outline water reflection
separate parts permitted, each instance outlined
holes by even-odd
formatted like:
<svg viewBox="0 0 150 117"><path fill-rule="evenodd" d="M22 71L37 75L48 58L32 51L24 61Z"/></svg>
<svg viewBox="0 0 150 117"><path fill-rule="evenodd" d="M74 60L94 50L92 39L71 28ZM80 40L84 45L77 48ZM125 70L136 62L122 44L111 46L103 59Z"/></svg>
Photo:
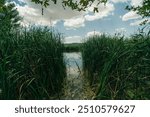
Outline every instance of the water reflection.
<svg viewBox="0 0 150 117"><path fill-rule="evenodd" d="M76 52L72 53L64 53L64 59L66 64L67 70L67 74L70 75L78 75L79 73L80 71L81 73L82 67L82 63L81 52Z"/></svg>
<svg viewBox="0 0 150 117"><path fill-rule="evenodd" d="M66 64L67 72L67 77L65 81L64 90L64 94L61 99L65 99L68 100L72 99L73 100L88 99L92 99L92 98L94 95L94 93L89 86L89 84L87 80L83 77L82 70L82 57L80 52L78 52L73 53L64 53L64 60Z"/></svg>

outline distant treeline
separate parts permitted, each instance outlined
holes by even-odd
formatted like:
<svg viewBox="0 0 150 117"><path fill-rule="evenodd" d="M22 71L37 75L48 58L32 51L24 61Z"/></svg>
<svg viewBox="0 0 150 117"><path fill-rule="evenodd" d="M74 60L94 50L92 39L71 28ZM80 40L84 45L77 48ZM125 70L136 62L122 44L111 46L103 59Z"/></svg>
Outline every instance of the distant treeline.
<svg viewBox="0 0 150 117"><path fill-rule="evenodd" d="M77 52L81 51L81 49L82 43L72 43L70 44L64 44L64 52Z"/></svg>

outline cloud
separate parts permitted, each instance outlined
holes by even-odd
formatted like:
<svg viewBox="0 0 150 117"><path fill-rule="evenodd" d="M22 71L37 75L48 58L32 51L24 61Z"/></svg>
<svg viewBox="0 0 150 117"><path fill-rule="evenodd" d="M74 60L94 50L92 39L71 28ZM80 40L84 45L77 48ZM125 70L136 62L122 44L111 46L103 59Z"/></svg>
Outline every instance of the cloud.
<svg viewBox="0 0 150 117"><path fill-rule="evenodd" d="M122 16L122 20L124 21L128 21L129 20L141 18L141 16L136 13L137 12L131 11Z"/></svg>
<svg viewBox="0 0 150 117"><path fill-rule="evenodd" d="M114 3L125 2L131 1L129 0L110 0Z"/></svg>
<svg viewBox="0 0 150 117"><path fill-rule="evenodd" d="M142 4L143 0L131 0L131 5L135 6L135 7L143 5Z"/></svg>
<svg viewBox="0 0 150 117"><path fill-rule="evenodd" d="M94 6L90 7L87 11L87 15L86 13L85 18L87 21L92 21L96 20L101 19L110 15L111 15L114 10L115 9L113 4L109 3L105 4L107 5L100 4L98 7L99 11L98 13L92 13L93 11ZM91 14L93 15L90 15Z"/></svg>
<svg viewBox="0 0 150 117"><path fill-rule="evenodd" d="M65 37L64 42L65 43L81 43L83 41L81 36L67 36L69 37Z"/></svg>
<svg viewBox="0 0 150 117"><path fill-rule="evenodd" d="M100 4L98 7L100 12L98 13L93 13L93 8L95 4L95 3L89 8L84 12L80 12L70 9L72 8L68 8L64 9L62 6L62 1L57 1L59 2L55 5L51 0L50 2L50 6L46 8L44 8L44 15L42 15L42 6L40 5L34 4L36 3L31 2L31 0L18 0L20 4L21 3L24 3L24 5L22 5L18 4L17 7L20 14L24 19L23 20L22 24L25 25L33 24L50 26L53 25L53 26L58 23L56 22L63 21L64 21L64 26L68 29L73 29L86 26L85 25L85 21L93 21L99 19L101 19L110 15L112 15L112 14L114 10L115 9L113 4L111 3L107 3L106 5Z"/></svg>
<svg viewBox="0 0 150 117"><path fill-rule="evenodd" d="M131 23L130 22L130 26L138 26L143 22L146 20L147 20L147 23L150 23L150 18L146 18L138 20L137 20Z"/></svg>
<svg viewBox="0 0 150 117"><path fill-rule="evenodd" d="M118 33L125 33L127 30L124 28L117 28L114 30Z"/></svg>
<svg viewBox="0 0 150 117"><path fill-rule="evenodd" d="M139 24L145 20L143 19L142 18L142 17L135 12L137 11L129 11L129 12L125 14L121 17L122 19L122 21L126 21L131 20L134 22L130 23L130 26L136 26L141 25ZM130 0L130 2L131 6L135 6L135 7L143 5L142 4L143 0ZM137 21L137 19L138 19L138 20Z"/></svg>
<svg viewBox="0 0 150 117"><path fill-rule="evenodd" d="M21 6L25 5L25 0L14 0L16 3L16 1L21 5L23 5Z"/></svg>
<svg viewBox="0 0 150 117"><path fill-rule="evenodd" d="M80 16L71 18L71 19L64 20L64 26L68 29L72 29L82 27L86 26L85 25L85 21L92 21L96 20L101 19L110 15L112 15L110 14L114 11L114 7L113 4L107 3L106 6L102 4L98 6L99 10L99 12L97 13L93 13L93 11L94 5L88 8L87 11L83 12Z"/></svg>
<svg viewBox="0 0 150 117"><path fill-rule="evenodd" d="M19 2L22 2L26 4L21 6L18 3L17 8L21 16L24 18L23 23L25 25L32 24L49 25L47 26L52 25L53 25L57 23L58 21L63 20L71 19L71 18L80 16L84 13L82 12L74 11L69 8L64 9L62 6L61 1L58 1L57 5L56 5L51 2L50 1L50 6L46 8L44 8L44 15L42 15L42 6L40 5L34 4L36 3L31 2L31 0L25 0L27 1L19 0Z"/></svg>
<svg viewBox="0 0 150 117"><path fill-rule="evenodd" d="M130 5L137 7L137 6L141 6L143 1L144 0L110 0L111 2L116 3L130 3Z"/></svg>
<svg viewBox="0 0 150 117"><path fill-rule="evenodd" d="M39 10L37 9L32 8L26 5L23 7L21 6L17 6L17 8L19 12L21 17L23 17L23 20L22 25L27 26L31 24L41 25L46 26L48 25L49 26L55 25L57 22L57 20L53 20L51 21L50 19L42 17Z"/></svg>
<svg viewBox="0 0 150 117"><path fill-rule="evenodd" d="M84 17L77 17L79 18L74 18L65 20L64 22L64 26L70 29L79 28L80 27L84 27L85 26L84 22L85 24L85 20Z"/></svg>
<svg viewBox="0 0 150 117"><path fill-rule="evenodd" d="M71 36L65 37L64 42L64 43L68 43L66 44L71 43L81 43L87 40L87 37L90 37L96 35L100 35L104 34L98 31L90 31L92 32L88 32L85 36L85 38L84 38L80 36Z"/></svg>
<svg viewBox="0 0 150 117"><path fill-rule="evenodd" d="M18 2L25 3L25 1L23 0L17 0Z"/></svg>
<svg viewBox="0 0 150 117"><path fill-rule="evenodd" d="M92 32L88 32L86 36L89 37L96 35L102 35L102 33L97 31L90 31Z"/></svg>

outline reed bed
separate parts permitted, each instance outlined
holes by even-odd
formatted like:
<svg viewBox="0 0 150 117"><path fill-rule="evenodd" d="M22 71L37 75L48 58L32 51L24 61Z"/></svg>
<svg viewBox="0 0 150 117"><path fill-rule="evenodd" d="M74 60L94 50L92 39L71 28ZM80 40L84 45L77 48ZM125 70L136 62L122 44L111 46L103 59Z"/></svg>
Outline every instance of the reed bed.
<svg viewBox="0 0 150 117"><path fill-rule="evenodd" d="M85 76L89 79L92 88L94 87L96 94L95 100L96 99L150 99L150 44L150 35L146 34L139 34L132 36L129 38L124 39L123 37L115 36L108 36L104 35L100 36L95 36L91 37L84 43L82 48L83 66Z"/></svg>
<svg viewBox="0 0 150 117"><path fill-rule="evenodd" d="M31 28L27 28L15 31L9 32L0 32L0 91L1 89L0 95L0 99L50 99L55 95L59 96L56 98L59 98L63 84L64 79L66 75L66 69L65 64L63 60L63 45L61 42L61 35L57 33L50 29L46 28L30 27Z"/></svg>

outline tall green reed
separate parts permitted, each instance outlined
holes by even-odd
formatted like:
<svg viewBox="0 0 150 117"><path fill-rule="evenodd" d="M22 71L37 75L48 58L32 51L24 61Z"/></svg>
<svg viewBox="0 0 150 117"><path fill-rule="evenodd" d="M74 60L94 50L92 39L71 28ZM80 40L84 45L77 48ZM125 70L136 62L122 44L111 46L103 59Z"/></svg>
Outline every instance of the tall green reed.
<svg viewBox="0 0 150 117"><path fill-rule="evenodd" d="M148 99L150 98L148 94L150 87L149 85L150 81L150 75L149 71L150 69L149 65L150 66L149 62L150 58L149 53L150 55L150 50L149 46L150 40L149 36L141 36L143 37L138 36L134 37L133 35L130 39L125 39L121 37L115 36L113 37L109 36L104 35L100 36L95 36L88 39L88 41L83 44L82 54L83 58L83 63L84 71L89 79L92 85L96 85L97 87L96 91L97 95L96 99Z"/></svg>
<svg viewBox="0 0 150 117"><path fill-rule="evenodd" d="M1 32L0 43L0 48L2 56L0 62L0 89L2 89L2 93L0 95L0 99L50 99L52 95L53 96L56 95L58 96L61 91L63 83L63 81L66 75L65 66L65 64L63 60L63 45L61 42L61 36L60 34L56 34L54 31L47 28L30 27L30 28L23 29L19 31L10 32L6 33Z"/></svg>

